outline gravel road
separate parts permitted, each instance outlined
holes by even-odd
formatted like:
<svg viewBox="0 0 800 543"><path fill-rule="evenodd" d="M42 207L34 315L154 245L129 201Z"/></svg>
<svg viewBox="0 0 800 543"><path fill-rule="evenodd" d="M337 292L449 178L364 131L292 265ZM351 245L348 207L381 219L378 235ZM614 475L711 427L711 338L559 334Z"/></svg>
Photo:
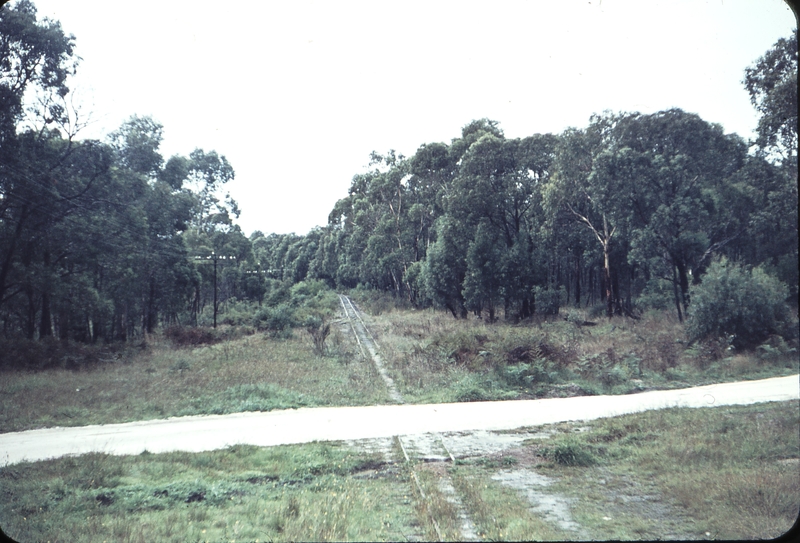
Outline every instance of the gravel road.
<svg viewBox="0 0 800 543"><path fill-rule="evenodd" d="M413 405L393 405L316 408L210 416L195 416L127 423L65 428L55 428L0 434L0 465L94 452L124 455L141 453L145 450L154 453L178 450L194 452L219 449L236 444L269 446L317 441L353 440L432 433L514 429L567 421L589 420L654 409L674 407L707 407L800 399L800 375L760 380L719 384L676 390L652 391L629 395L576 397L530 400Z"/></svg>

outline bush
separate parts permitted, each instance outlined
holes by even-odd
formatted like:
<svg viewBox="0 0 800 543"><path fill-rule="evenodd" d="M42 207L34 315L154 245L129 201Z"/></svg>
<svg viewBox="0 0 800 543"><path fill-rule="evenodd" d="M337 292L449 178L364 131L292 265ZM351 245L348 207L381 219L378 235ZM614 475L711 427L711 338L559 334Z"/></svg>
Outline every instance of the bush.
<svg viewBox="0 0 800 543"><path fill-rule="evenodd" d="M537 286L534 290L536 305L536 312L543 315L557 315L561 306L564 305L566 298L566 292L563 286L558 289L549 288L544 288Z"/></svg>
<svg viewBox="0 0 800 543"><path fill-rule="evenodd" d="M544 448L542 452L545 458L557 464L567 466L591 466L598 463L597 459L588 445L579 443L569 439L567 439L551 447Z"/></svg>
<svg viewBox="0 0 800 543"><path fill-rule="evenodd" d="M643 290L636 300L636 305L643 308L665 310L673 307L674 301L672 287L670 283L660 278L651 278L646 284Z"/></svg>
<svg viewBox="0 0 800 543"><path fill-rule="evenodd" d="M257 312L253 320L253 326L260 331L269 331L272 336L279 337L285 337L291 335L291 329L295 324L294 312L288 304L282 303L274 307L264 307Z"/></svg>
<svg viewBox="0 0 800 543"><path fill-rule="evenodd" d="M210 345L233 340L245 336L254 334L254 330L248 326L238 326L222 325L216 329L206 326L178 326L169 327L163 330L164 336L172 342L177 347L187 346Z"/></svg>
<svg viewBox="0 0 800 543"><path fill-rule="evenodd" d="M0 340L0 370L15 369L40 370L54 368L62 368L72 370L76 370L119 359L124 355L123 351L128 347L124 344L96 345L90 345L69 341L64 341L51 337L45 337L38 341L23 339Z"/></svg>
<svg viewBox="0 0 800 543"><path fill-rule="evenodd" d="M543 358L538 358L531 363L521 363L507 366L498 370L498 374L508 385L520 387L527 387L533 384L554 383L561 381L561 376L553 363Z"/></svg>
<svg viewBox="0 0 800 543"><path fill-rule="evenodd" d="M306 318L304 325L307 331L311 337L314 345L314 352L319 356L324 356L326 351L325 344L327 338L331 330L330 323L327 322L323 316L313 315Z"/></svg>
<svg viewBox="0 0 800 543"><path fill-rule="evenodd" d="M412 306L405 297L401 297L395 296L393 292L377 290L360 286L356 289L349 290L348 294L354 302L357 302L359 309L371 315L375 316L391 312L396 309L406 309Z"/></svg>
<svg viewBox="0 0 800 543"><path fill-rule="evenodd" d="M231 298L223 304L220 304L220 312L218 315L218 323L223 325L240 326L250 323L259 307L253 302L245 300L238 300L235 298Z"/></svg>
<svg viewBox="0 0 800 543"><path fill-rule="evenodd" d="M786 302L788 287L759 268L747 269L724 258L711 264L701 283L692 290L692 301L688 311L687 332L690 342L711 338L730 338L731 345L737 349L753 348L762 343L772 335L777 335L789 340L797 337L796 323Z"/></svg>

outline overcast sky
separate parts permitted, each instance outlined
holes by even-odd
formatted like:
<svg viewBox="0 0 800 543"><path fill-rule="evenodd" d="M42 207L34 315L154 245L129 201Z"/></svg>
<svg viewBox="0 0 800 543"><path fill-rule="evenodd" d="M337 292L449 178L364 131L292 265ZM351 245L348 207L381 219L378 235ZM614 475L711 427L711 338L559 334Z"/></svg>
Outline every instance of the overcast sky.
<svg viewBox="0 0 800 543"><path fill-rule="evenodd" d="M591 114L605 110L649 113L677 106L749 139L758 121L741 82L744 70L796 26L795 16L782 0L704 0L412 1L234 1L140 0L131 3L100 0L34 0L40 16L60 20L65 31L76 35L77 53L83 60L71 86L93 123L82 132L82 137L102 138L132 115L148 115L164 125L163 155L188 154L196 147L226 155L237 173L228 188L243 212L238 222L247 235L255 231L304 234L315 225L324 225L335 201L346 196L353 175L366 171L370 152L394 149L410 157L422 143L450 142L470 120L486 117L498 121L509 138L587 126Z"/></svg>

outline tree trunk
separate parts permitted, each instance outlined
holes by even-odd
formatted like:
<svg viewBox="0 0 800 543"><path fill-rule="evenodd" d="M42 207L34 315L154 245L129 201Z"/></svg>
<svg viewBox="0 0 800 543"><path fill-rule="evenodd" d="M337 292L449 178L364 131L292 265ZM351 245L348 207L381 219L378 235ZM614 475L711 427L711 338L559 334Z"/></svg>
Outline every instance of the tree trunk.
<svg viewBox="0 0 800 543"><path fill-rule="evenodd" d="M52 322L50 306L50 295L45 291L42 295L42 306L40 324L40 337L51 336L52 334Z"/></svg>
<svg viewBox="0 0 800 543"><path fill-rule="evenodd" d="M59 337L63 342L69 339L70 326L69 317L69 312L66 308L59 311L58 319Z"/></svg>
<svg viewBox="0 0 800 543"><path fill-rule="evenodd" d="M32 341L35 337L36 326L35 319L37 312L33 287L27 286L25 289L26 295L28 299L28 306L26 322L26 338Z"/></svg>
<svg viewBox="0 0 800 543"><path fill-rule="evenodd" d="M155 299L156 295L155 288L155 280L152 276L150 279L150 285L147 309L146 330L148 334L152 334L156 325L157 315L155 304Z"/></svg>
<svg viewBox="0 0 800 543"><path fill-rule="evenodd" d="M42 294L41 314L40 325L40 337L51 336L52 334L52 327L50 305L50 297L46 287ZM50 266L50 258L49 251L46 250L44 254L44 266L46 271L48 271Z"/></svg>
<svg viewBox="0 0 800 543"><path fill-rule="evenodd" d="M678 284L675 266L673 266L673 281L672 279L673 287L674 299L679 320L679 322L683 323L683 315L681 309L681 305L679 296L678 291Z"/></svg>
<svg viewBox="0 0 800 543"><path fill-rule="evenodd" d="M689 285L687 267L685 263L679 260L676 264L681 293L681 299L684 315L687 312L689 303Z"/></svg>
<svg viewBox="0 0 800 543"><path fill-rule="evenodd" d="M604 285L605 289L606 311L607 317L612 317L614 309L614 301L611 277L610 258L610 249L608 241L603 243L604 261Z"/></svg>

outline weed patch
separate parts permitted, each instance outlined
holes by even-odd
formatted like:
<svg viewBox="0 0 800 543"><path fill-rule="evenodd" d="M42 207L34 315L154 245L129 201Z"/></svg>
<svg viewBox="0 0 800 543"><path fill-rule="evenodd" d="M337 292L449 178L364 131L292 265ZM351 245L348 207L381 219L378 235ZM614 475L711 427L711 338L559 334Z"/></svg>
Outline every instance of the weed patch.
<svg viewBox="0 0 800 543"><path fill-rule="evenodd" d="M172 453L129 457L85 456L0 468L0 480L4 498L0 504L0 520L6 533L18 541L52 541L65 537L77 542L111 540L133 541L240 540L400 540L416 534L414 511L404 479L398 475L361 480L348 475L374 459L333 443L260 449L256 447L235 447L209 453ZM109 472L103 481L87 482L85 475L99 467Z"/></svg>
<svg viewBox="0 0 800 543"><path fill-rule="evenodd" d="M379 339L382 354L404 399L414 402L437 402L568 396L582 394L623 394L637 391L681 387L790 374L800 369L794 346L773 337L756 351L743 352L731 351L725 346L716 354L703 351L708 345L700 341L688 348L684 328L669 311L650 311L638 320L616 317L595 322L586 320L592 315L572 308L565 319L553 318L516 324L498 322L490 324L477 319L456 320L430 310L420 311L396 309L369 316L369 327Z"/></svg>
<svg viewBox="0 0 800 543"><path fill-rule="evenodd" d="M599 449L591 445L568 439L542 449L541 453L543 457L559 465L566 466L579 466L581 467L592 466L598 463L596 451Z"/></svg>
<svg viewBox="0 0 800 543"><path fill-rule="evenodd" d="M669 531L681 537L700 537L707 532L720 539L774 538L787 531L794 523L800 510L800 490L795 459L800 458L800 439L797 434L800 417L797 401L741 407L702 409L669 409L594 421L588 431L570 434L554 444L536 445L552 463L540 466L553 477L561 477L554 489L582 498L583 520L596 528L595 537L621 539L659 536L658 526L625 522L609 509L609 498L618 493L625 512L641 509L643 515L657 515L658 503L677 509L673 513L664 512L664 523L684 519L681 526L670 524ZM573 455L587 452L596 458L594 463L573 462ZM624 483L629 490L622 491L616 485ZM556 453L563 452L564 459L558 462ZM612 518L613 522L602 521L603 517ZM651 497L654 492L662 497Z"/></svg>

